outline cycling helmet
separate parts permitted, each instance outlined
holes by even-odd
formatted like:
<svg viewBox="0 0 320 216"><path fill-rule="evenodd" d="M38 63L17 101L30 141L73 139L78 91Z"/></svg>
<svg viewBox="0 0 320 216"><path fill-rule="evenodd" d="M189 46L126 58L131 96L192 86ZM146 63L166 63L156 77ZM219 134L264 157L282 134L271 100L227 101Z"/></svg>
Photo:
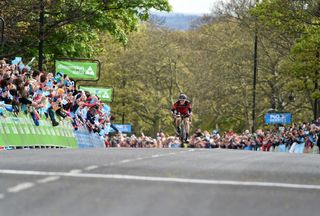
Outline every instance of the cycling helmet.
<svg viewBox="0 0 320 216"><path fill-rule="evenodd" d="M184 94L180 94L179 98L177 99L182 100L187 100L187 96Z"/></svg>

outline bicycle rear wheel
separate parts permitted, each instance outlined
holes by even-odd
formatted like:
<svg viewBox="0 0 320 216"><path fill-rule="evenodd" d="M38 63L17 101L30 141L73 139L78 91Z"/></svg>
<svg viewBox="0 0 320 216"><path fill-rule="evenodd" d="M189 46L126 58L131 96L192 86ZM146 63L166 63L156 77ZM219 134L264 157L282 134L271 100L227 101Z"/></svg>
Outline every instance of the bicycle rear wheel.
<svg viewBox="0 0 320 216"><path fill-rule="evenodd" d="M182 146L183 146L186 140L186 133L185 128L183 123L181 124L180 125L180 132L179 136Z"/></svg>

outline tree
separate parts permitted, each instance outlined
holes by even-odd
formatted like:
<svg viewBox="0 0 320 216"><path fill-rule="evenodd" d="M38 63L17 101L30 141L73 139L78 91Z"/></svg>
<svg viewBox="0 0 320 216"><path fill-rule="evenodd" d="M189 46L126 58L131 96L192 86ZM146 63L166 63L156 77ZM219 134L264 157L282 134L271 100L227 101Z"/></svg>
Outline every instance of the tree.
<svg viewBox="0 0 320 216"><path fill-rule="evenodd" d="M117 53L114 57L101 60L106 63L111 75L109 81L116 89L116 98L113 105L113 109L117 116L121 117L122 113L125 113L125 122L133 123L135 132L143 131L147 134L154 134L160 130L168 132L174 131L170 112L171 104L173 103L180 91L187 91L186 84L189 75L182 64L181 57L181 53L182 47L179 43L180 34L154 25L144 25L138 32L130 34L128 43L124 49L119 49L109 44L106 49L108 53ZM122 120L118 118L119 123Z"/></svg>
<svg viewBox="0 0 320 216"><path fill-rule="evenodd" d="M206 17L198 22L192 30L185 32L171 31L154 24L144 26L135 33L129 35L129 42L124 48L107 40L103 43L108 45L104 54L103 62L107 63L108 76L104 85L114 85L116 94L113 109L119 117L125 112L125 122L133 123L135 132L143 131L148 134L152 135L161 129L172 134L174 130L169 110L172 103L179 92L185 92L193 102L195 115L192 124L194 128L212 129L218 126L220 130L232 129L239 132L250 128L252 100L253 36L256 29L258 30L259 46L258 63L257 114L259 127L263 127L264 114L271 109L283 112L288 111L294 114L294 120L310 120L312 97L317 97L316 93L312 94L315 87L311 74L316 78L316 55L311 55L317 49L313 49L317 42L317 33L304 33L304 37L293 31L292 27L288 30L267 24L254 9L250 9L249 0L234 0L233 3L249 2L247 4L229 6L227 11L231 14L222 14L218 17ZM304 71L300 77L294 74L296 68L301 72L302 65L308 71L313 71L306 75ZM317 31L317 25L310 25L309 31ZM296 59L303 64L296 66L291 60ZM300 52L299 43L303 49L304 54ZM310 54L306 55L306 49L310 50Z"/></svg>
<svg viewBox="0 0 320 216"><path fill-rule="evenodd" d="M292 45L290 54L286 60L282 65L282 69L295 78L290 81L291 90L301 94L302 93L304 100L302 100L301 107L306 107L306 110L314 110L314 118L319 117L319 108L318 104L319 96L319 80L318 76L319 72L319 68L320 36L319 32L320 22L320 1L304 0L267 0L269 1L264 1L251 11L253 14L258 17L259 21L263 25L270 29L273 29L287 36L294 38L294 44Z"/></svg>
<svg viewBox="0 0 320 216"><path fill-rule="evenodd" d="M271 109L275 111L288 111L293 113L296 120L309 120L311 107L305 104L312 104L305 100L310 97L311 93L305 87L294 90L294 83L301 83L297 77L293 76L291 66L293 57L289 56L292 49L295 45L296 41L307 26L312 26L317 27L314 22L311 22L316 6L315 1L300 1L278 0L255 1L245 0L234 0L224 4L218 11L220 15L226 19L233 18L236 22L253 35L254 30L258 35L258 66L257 115L262 123L262 118L267 110ZM310 2L306 8L306 2Z"/></svg>
<svg viewBox="0 0 320 216"><path fill-rule="evenodd" d="M1 10L1 15L6 20L7 24L5 35L6 40L3 54L0 55L0 58L13 56L18 54L26 57L35 55L37 49L39 38L39 23L40 1L44 2L45 23L44 28L45 52L52 58L57 56L70 57L91 57L100 49L93 46L102 32L107 32L123 44L127 43L127 34L132 31L135 31L141 20L147 20L151 9L169 11L170 7L167 0L133 0L129 1L115 0L17 0L4 0L0 2L0 8L6 8L6 10Z"/></svg>
<svg viewBox="0 0 320 216"><path fill-rule="evenodd" d="M199 113L199 119L207 119L199 124L199 127L209 129L217 126L221 129L230 129L239 130L244 127L249 127L250 88L251 80L249 75L251 67L248 63L251 59L251 41L250 36L246 30L241 28L241 26L233 19L216 18L199 28L190 33L189 48L194 50L188 54L189 56L188 66L194 75L196 81L193 88L195 92L196 102L198 108L195 112Z"/></svg>

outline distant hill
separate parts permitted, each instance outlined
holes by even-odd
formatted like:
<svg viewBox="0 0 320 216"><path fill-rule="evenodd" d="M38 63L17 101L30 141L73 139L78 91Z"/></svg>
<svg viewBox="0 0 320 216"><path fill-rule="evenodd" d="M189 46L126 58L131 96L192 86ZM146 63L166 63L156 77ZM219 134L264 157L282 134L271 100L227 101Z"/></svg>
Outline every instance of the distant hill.
<svg viewBox="0 0 320 216"><path fill-rule="evenodd" d="M199 15L193 15L177 13L163 13L155 12L151 14L151 21L153 21L159 23L164 26L174 30L188 30L192 27L192 23L196 20L202 17Z"/></svg>

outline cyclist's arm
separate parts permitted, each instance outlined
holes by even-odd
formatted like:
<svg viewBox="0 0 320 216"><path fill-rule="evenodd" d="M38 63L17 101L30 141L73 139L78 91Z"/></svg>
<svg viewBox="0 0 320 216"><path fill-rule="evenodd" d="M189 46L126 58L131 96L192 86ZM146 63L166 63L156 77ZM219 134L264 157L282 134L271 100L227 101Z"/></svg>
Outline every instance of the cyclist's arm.
<svg viewBox="0 0 320 216"><path fill-rule="evenodd" d="M188 105L188 112L191 117L192 115L192 104L190 102Z"/></svg>
<svg viewBox="0 0 320 216"><path fill-rule="evenodd" d="M171 110L173 116L175 116L178 112L176 108L176 104L173 104Z"/></svg>

